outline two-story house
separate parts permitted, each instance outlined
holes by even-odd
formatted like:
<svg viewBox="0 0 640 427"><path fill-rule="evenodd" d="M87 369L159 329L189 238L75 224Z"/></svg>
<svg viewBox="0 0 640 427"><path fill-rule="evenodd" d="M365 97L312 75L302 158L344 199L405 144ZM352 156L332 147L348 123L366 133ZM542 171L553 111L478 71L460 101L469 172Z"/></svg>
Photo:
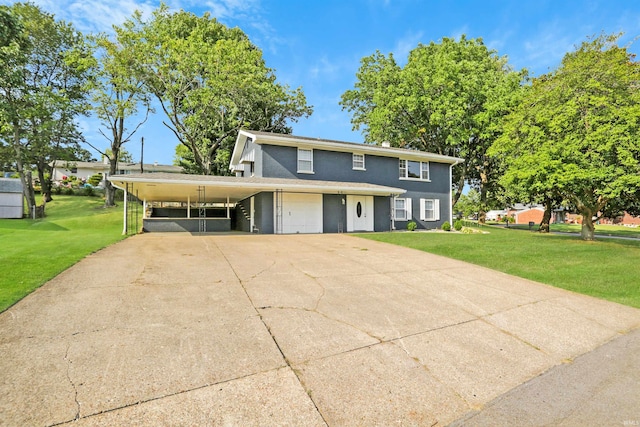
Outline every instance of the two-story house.
<svg viewBox="0 0 640 427"><path fill-rule="evenodd" d="M452 167L463 159L412 150L252 131L240 130L230 161L231 177L157 174L109 177L113 184L135 194L145 202L143 228L148 231L223 231L234 230L269 234L294 233L325 233L406 229L408 221L415 221L420 229L437 229L446 221L452 221L451 202Z"/></svg>

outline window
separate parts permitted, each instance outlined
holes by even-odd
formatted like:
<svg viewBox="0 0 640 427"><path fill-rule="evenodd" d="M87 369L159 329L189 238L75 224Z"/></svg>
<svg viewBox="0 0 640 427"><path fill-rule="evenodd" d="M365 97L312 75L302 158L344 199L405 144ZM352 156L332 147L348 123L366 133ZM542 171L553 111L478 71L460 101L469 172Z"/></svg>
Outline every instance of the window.
<svg viewBox="0 0 640 427"><path fill-rule="evenodd" d="M298 148L298 173L313 173L313 150L309 149Z"/></svg>
<svg viewBox="0 0 640 427"><path fill-rule="evenodd" d="M399 162L399 179L411 179L422 180L429 181L429 162L412 161L408 160L400 159Z"/></svg>
<svg viewBox="0 0 640 427"><path fill-rule="evenodd" d="M406 221L412 219L411 206L411 198L394 198L394 208L393 212L395 220L402 221Z"/></svg>
<svg viewBox="0 0 640 427"><path fill-rule="evenodd" d="M438 221L440 218L440 208L438 199L420 199L420 219L424 221Z"/></svg>
<svg viewBox="0 0 640 427"><path fill-rule="evenodd" d="M365 158L364 154L361 154L353 153L353 169L358 170L365 170Z"/></svg>

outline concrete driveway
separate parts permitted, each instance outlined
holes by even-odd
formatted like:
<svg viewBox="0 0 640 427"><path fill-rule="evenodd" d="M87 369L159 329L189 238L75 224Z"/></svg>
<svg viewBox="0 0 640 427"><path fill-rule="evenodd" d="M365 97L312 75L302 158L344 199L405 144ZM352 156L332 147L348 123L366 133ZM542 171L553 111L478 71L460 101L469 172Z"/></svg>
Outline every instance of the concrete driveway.
<svg viewBox="0 0 640 427"><path fill-rule="evenodd" d="M558 365L571 363L573 359L640 327L640 310L586 297L442 257L345 235L295 235L291 236L150 234L132 237L86 258L0 315L0 425L181 425L446 425L474 414L507 392Z"/></svg>

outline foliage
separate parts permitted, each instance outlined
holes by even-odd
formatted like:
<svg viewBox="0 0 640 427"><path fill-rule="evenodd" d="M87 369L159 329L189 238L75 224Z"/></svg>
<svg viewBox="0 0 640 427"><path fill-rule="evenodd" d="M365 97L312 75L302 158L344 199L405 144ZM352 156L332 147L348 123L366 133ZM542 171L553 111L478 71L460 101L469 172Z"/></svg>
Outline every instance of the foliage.
<svg viewBox="0 0 640 427"><path fill-rule="evenodd" d="M290 134L289 122L312 113L300 88L293 90L278 83L272 70L266 67L260 51L239 28L228 28L207 13L200 17L185 11L171 13L165 5L161 5L145 23L138 12L124 24L118 34L133 60L131 69L149 92L157 99L168 120L164 123L193 156L182 160L193 162L193 168L204 174L228 174L227 164L221 164L222 153L231 149L240 128Z"/></svg>
<svg viewBox="0 0 640 427"><path fill-rule="evenodd" d="M451 229L451 224L447 221L445 221L442 226L442 230L446 231L450 231Z"/></svg>
<svg viewBox="0 0 640 427"><path fill-rule="evenodd" d="M81 197L58 196L55 200L47 204L47 218L40 220L0 220L0 245L3 249L0 253L0 265L5 266L0 275L0 311L4 310L58 274L88 255L108 245L123 239L122 232L122 211L118 209L103 209L101 199Z"/></svg>
<svg viewBox="0 0 640 427"><path fill-rule="evenodd" d="M464 218L468 218L472 216L476 216L480 210L481 207L480 202L480 194L476 190L472 188L466 194L462 194L455 205L455 210Z"/></svg>
<svg viewBox="0 0 640 427"><path fill-rule="evenodd" d="M410 231L414 231L417 227L417 223L414 221L409 221L407 224L407 230Z"/></svg>
<svg viewBox="0 0 640 427"><path fill-rule="evenodd" d="M36 205L30 169L35 166L45 199L50 199L50 188L51 162L56 159L74 158L80 147L78 143L83 138L77 127L76 117L87 111L86 94L83 88L88 69L83 62L89 54L84 45L84 37L69 24L62 21L56 21L52 15L45 13L32 3L16 3L2 12L11 14L18 23L20 42L12 43L9 52L3 48L0 84L0 114L2 121L0 140L11 149L11 160L15 165L26 189L25 193L29 210Z"/></svg>
<svg viewBox="0 0 640 427"><path fill-rule="evenodd" d="M366 142L379 144L387 140L394 146L427 151L464 158L464 164L453 169L457 189L453 204L459 199L465 181L479 189L481 218L491 193L497 191L498 166L493 159L486 155L486 151L501 132L501 119L517 101L519 87L526 75L526 71L515 72L507 65L507 60L485 46L482 39L468 39L463 35L459 40L445 38L439 43L421 44L410 52L405 68L398 66L392 54L386 56L379 52L362 59L354 90L347 90L342 96L341 105L352 114L354 129L363 129Z"/></svg>
<svg viewBox="0 0 640 427"><path fill-rule="evenodd" d="M462 221L460 220L456 220L454 223L454 228L456 231L460 231L463 227Z"/></svg>
<svg viewBox="0 0 640 427"><path fill-rule="evenodd" d="M100 132L109 143L109 148L103 151L91 145L95 149L109 160L109 175L116 175L119 161L132 161L131 156L123 147L146 121L151 110L151 96L144 87L141 76L132 71L133 64L140 59L136 57L136 52L130 44L131 40L126 30L115 26L115 39L103 34L92 38L96 58L93 64L94 76L91 87L92 93L93 109L101 124ZM114 206L115 188L108 179L105 183L105 207Z"/></svg>
<svg viewBox="0 0 640 427"><path fill-rule="evenodd" d="M574 52L568 53L557 70L534 80L532 85L525 92L523 102L506 120L504 136L497 140L491 152L508 166L501 183L519 193L551 200L564 200L584 216L582 235L585 240L592 240L594 230L593 219L600 215L612 215L636 204L640 193L640 92L637 85L640 80L640 66L627 50L616 45L619 35L603 36L585 42Z"/></svg>
<svg viewBox="0 0 640 427"><path fill-rule="evenodd" d="M405 246L460 260L572 291L581 293L640 308L640 276L632 266L636 265L640 255L640 241L616 239L599 240L595 242L585 242L573 236L534 233L508 229L484 226L480 228L490 233L458 234L454 235L445 233L374 233L359 235L365 238ZM508 247L508 256L503 255Z"/></svg>
<svg viewBox="0 0 640 427"><path fill-rule="evenodd" d="M103 180L103 175L99 173L95 173L97 174L92 175L87 181L90 185L94 187L99 185Z"/></svg>

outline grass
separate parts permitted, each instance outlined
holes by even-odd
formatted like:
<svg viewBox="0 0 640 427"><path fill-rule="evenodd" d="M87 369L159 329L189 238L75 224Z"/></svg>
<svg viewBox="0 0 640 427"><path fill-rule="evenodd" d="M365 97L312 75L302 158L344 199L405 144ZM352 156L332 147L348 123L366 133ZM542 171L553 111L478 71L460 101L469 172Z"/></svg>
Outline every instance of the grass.
<svg viewBox="0 0 640 427"><path fill-rule="evenodd" d="M483 227L489 234L435 233L387 233L361 234L365 238L395 244L449 257L576 292L640 308L640 276L638 272L640 261L640 240L606 239L590 242L581 241L579 237L566 235L543 234L495 227Z"/></svg>
<svg viewBox="0 0 640 427"><path fill-rule="evenodd" d="M103 209L103 200L99 198L57 195L46 207L46 218L37 220L23 219L0 219L0 287L0 312L5 310L46 282L88 255L115 242L122 240L122 208Z"/></svg>
<svg viewBox="0 0 640 427"><path fill-rule="evenodd" d="M595 225L595 233L597 237L599 235L604 236L625 237L636 238L640 239L640 227L628 227L617 225ZM551 232L580 233L581 231L581 225L577 224L551 224L550 227ZM529 230L528 225L518 225L510 224L509 228L524 230ZM539 224L536 224L531 230L537 230Z"/></svg>

